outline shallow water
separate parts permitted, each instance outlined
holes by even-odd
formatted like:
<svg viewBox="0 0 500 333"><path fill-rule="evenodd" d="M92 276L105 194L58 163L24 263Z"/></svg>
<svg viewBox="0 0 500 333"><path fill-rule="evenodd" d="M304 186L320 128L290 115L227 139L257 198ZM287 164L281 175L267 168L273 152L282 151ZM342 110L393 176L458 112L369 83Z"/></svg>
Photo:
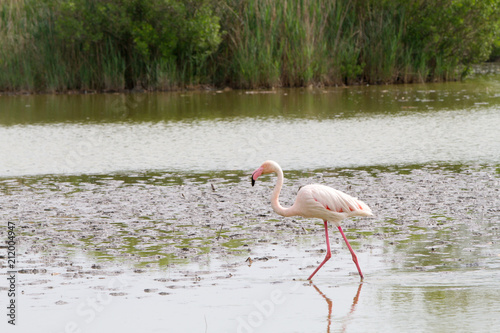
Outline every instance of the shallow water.
<svg viewBox="0 0 500 333"><path fill-rule="evenodd" d="M254 262L250 267L233 259L207 259L206 263L185 265L181 270L156 271L152 270L138 271L124 270L122 265L92 272L85 262L82 276L75 278L51 276L23 289L39 289L39 293L30 292L22 303L21 312L32 320L22 320L24 328L60 332L68 324L87 332L104 332L114 329L127 332L140 329L150 332L361 332L399 331L438 332L476 331L493 332L499 327L499 271L470 270L439 272L414 272L387 271L380 251L360 255L368 279L361 285L354 276L344 274L349 269L347 258L331 263L313 285L297 277L305 272L294 267L295 263L307 261L303 253L292 248L285 252L272 252L280 258ZM59 320L50 322L43 318L57 316Z"/></svg>
<svg viewBox="0 0 500 333"><path fill-rule="evenodd" d="M208 92L164 94L64 96L0 96L0 220L16 223L18 284L18 326L12 327L0 319L1 332L106 332L113 331L184 332L496 332L500 327L500 99L498 78L490 75L467 82L433 85L365 87L318 90L281 90L269 93L241 92ZM329 185L365 200L373 209L375 217L345 220L343 227L359 259L365 278L362 285L340 234L331 227L332 259L318 272L312 285L305 280L324 257L325 245L321 221L277 216L270 208L269 197L275 178L263 175L254 187L250 187L249 173L268 157L278 160L284 168L286 181L280 200L290 206L299 186L314 182ZM6 280L5 247L0 247L0 280ZM0 284L0 308L5 309L8 301L4 282ZM6 239L6 225L1 223L0 238Z"/></svg>
<svg viewBox="0 0 500 333"><path fill-rule="evenodd" d="M492 79L485 82L479 79L467 83L345 88L308 90L280 90L269 93L227 92L164 93L125 95L31 96L0 96L0 176L71 173L106 173L120 171L155 170L179 171L246 170L255 168L256 161L271 159L279 161L284 169L300 169L426 163L430 161L497 163L500 149L499 131L500 125L500 84Z"/></svg>
<svg viewBox="0 0 500 333"><path fill-rule="evenodd" d="M365 278L361 286L355 268L338 232L331 231L333 257L316 276L312 286L305 280L325 254L321 222L297 218L280 218L269 209L268 201L273 179L264 177L252 188L246 173L233 171L183 174L157 172L112 175L24 177L0 181L4 194L0 198L2 220L17 222L21 251L19 256L20 324L24 331L64 332L67 327L85 332L129 331L141 329L153 332L311 332L420 331L452 332L464 330L494 331L499 324L500 295L499 166L430 164L401 167L374 167L288 172L282 200L286 205L292 202L298 185L320 181L361 197L377 212L374 218L345 220L344 229L358 255Z"/></svg>

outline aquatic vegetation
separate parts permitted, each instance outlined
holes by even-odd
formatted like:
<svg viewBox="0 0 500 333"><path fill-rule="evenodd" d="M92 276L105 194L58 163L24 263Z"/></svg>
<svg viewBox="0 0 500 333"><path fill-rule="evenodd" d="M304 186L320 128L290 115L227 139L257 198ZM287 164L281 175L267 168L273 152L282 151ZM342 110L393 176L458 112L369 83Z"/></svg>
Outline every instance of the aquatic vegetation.
<svg viewBox="0 0 500 333"><path fill-rule="evenodd" d="M56 0L0 0L0 91L17 91L121 90L126 89L166 90L204 85L250 88L262 87L358 84L422 82L460 79L470 72L470 65L498 55L498 39L495 34L500 23L500 7L496 1L451 0L425 1L298 0L294 1L250 0L220 0L164 1L156 0L136 1L114 0L99 1L81 0L68 1Z"/></svg>

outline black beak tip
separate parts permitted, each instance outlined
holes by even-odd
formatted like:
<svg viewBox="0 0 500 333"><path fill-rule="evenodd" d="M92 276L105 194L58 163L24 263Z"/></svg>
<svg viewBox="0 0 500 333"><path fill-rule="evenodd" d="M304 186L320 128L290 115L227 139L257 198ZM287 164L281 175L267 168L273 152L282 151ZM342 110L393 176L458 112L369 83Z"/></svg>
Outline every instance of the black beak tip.
<svg viewBox="0 0 500 333"><path fill-rule="evenodd" d="M251 180L252 186L256 185L255 184L255 180L254 180L252 175Z"/></svg>

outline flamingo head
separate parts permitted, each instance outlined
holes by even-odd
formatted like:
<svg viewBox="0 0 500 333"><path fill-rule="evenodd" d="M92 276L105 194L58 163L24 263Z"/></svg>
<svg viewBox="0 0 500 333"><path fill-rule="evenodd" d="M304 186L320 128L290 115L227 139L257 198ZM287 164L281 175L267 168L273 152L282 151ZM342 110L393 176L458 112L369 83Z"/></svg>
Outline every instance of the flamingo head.
<svg viewBox="0 0 500 333"><path fill-rule="evenodd" d="M269 161L266 161L258 168L253 172L251 178L252 186L254 186L257 179L257 178L263 174L267 174L276 172L277 163L273 161L267 160Z"/></svg>

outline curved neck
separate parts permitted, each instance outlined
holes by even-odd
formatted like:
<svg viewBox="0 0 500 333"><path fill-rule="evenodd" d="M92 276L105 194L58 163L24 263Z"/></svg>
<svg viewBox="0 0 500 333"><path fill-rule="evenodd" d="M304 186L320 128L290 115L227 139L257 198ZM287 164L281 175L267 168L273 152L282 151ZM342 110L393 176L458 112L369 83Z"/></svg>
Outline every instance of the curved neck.
<svg viewBox="0 0 500 333"><path fill-rule="evenodd" d="M279 200L279 195L282 188L284 182L284 178L282 169L278 166L275 170L275 171L277 175L277 182L274 188L271 198L271 205L274 211L278 214L286 217L295 215L292 212L291 208L285 208L280 205Z"/></svg>

